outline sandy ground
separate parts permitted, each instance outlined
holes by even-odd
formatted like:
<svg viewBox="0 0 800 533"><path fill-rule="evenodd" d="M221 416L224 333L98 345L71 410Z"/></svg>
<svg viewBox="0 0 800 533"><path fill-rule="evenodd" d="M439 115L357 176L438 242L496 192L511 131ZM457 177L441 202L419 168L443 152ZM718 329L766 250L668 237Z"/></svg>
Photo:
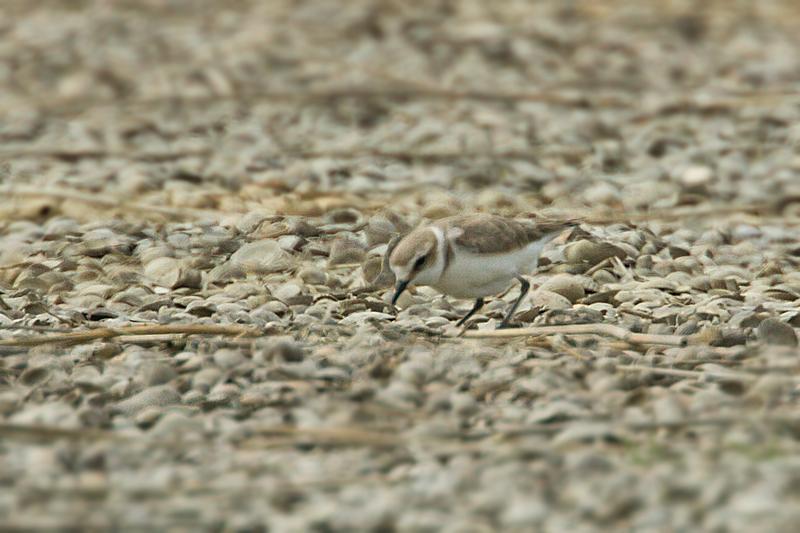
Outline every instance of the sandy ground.
<svg viewBox="0 0 800 533"><path fill-rule="evenodd" d="M0 524L1 528L200 531L691 531L792 531L800 519L800 413L798 402L800 143L800 7L792 1L624 2L609 1L455 2L348 1L340 2L5 0L0 15ZM581 334L490 336L517 287L486 304L465 337L452 337L452 325L471 305L423 288L406 293L395 310L388 302L391 275L382 268L389 239L424 221L473 210L526 218L542 215L584 217L586 222L548 247L517 318L523 326L588 325ZM637 336L618 338L591 324L614 325Z"/></svg>

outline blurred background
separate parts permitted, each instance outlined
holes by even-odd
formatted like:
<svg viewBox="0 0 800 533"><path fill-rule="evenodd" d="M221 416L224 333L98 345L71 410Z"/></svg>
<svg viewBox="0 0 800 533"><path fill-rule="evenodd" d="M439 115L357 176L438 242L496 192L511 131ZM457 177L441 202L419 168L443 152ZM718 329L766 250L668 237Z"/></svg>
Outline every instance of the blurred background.
<svg viewBox="0 0 800 533"><path fill-rule="evenodd" d="M56 186L175 206L234 211L258 207L285 213L302 207L285 204L309 195L354 194L397 205L424 191L450 191L463 202L483 202L496 209L521 200L528 210L541 205L646 208L724 201L758 202L786 194L797 194L798 84L797 24L800 6L792 1L527 1L491 3L475 1L229 2L191 1L98 2L78 0L31 2L4 1L0 23L0 155L3 184L18 186L18 195ZM72 209L51 196L49 210Z"/></svg>

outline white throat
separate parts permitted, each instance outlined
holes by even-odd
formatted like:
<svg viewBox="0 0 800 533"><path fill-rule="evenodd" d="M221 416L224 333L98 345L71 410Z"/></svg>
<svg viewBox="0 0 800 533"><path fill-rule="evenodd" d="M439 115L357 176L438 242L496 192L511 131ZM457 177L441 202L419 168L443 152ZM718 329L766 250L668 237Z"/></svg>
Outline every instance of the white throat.
<svg viewBox="0 0 800 533"><path fill-rule="evenodd" d="M431 226L430 228L436 238L437 244L437 253L435 265L431 270L435 272L437 280L442 275L447 259L446 255L447 253L447 246L446 237L442 229L436 226Z"/></svg>
<svg viewBox="0 0 800 533"><path fill-rule="evenodd" d="M445 256L447 249L447 245L445 240L445 236L441 229L434 226L427 228L434 234L436 241L437 252L435 262L429 267L417 274L413 281L413 285L433 285L437 283L441 277L443 273L446 259Z"/></svg>

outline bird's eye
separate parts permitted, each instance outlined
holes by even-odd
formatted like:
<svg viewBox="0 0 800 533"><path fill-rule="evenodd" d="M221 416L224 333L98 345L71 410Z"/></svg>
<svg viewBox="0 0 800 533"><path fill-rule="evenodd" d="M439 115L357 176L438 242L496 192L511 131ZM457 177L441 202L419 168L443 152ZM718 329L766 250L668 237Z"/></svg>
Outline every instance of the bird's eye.
<svg viewBox="0 0 800 533"><path fill-rule="evenodd" d="M421 268L425 261L426 257L422 256L415 261L413 268L414 270L418 270Z"/></svg>

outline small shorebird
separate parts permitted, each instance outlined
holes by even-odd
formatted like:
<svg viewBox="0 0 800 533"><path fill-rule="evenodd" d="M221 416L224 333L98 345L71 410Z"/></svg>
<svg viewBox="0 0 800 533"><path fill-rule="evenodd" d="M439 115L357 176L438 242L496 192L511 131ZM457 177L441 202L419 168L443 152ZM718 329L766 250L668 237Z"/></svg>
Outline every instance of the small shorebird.
<svg viewBox="0 0 800 533"><path fill-rule="evenodd" d="M484 305L484 297L495 295L507 289L515 278L521 285L521 292L498 327L505 328L530 288L530 283L521 276L536 268L540 254L545 245L566 229L578 225L577 221L521 221L488 214L473 214L445 218L414 230L399 241L389 257L389 264L397 279L392 305L396 304L399 297L408 286L428 285L445 294L458 298L475 299L474 307L456 324L461 326Z"/></svg>

